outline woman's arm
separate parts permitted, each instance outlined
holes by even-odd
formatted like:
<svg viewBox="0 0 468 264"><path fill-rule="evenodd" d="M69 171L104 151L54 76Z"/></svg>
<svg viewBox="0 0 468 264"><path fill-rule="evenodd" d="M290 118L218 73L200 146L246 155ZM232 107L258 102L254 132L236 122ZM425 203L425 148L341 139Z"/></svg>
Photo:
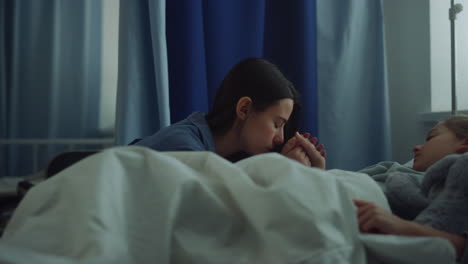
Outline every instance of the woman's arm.
<svg viewBox="0 0 468 264"><path fill-rule="evenodd" d="M463 236L442 231L410 221L402 219L390 213L374 204L373 203L359 200L354 200L355 205L358 207L358 217L359 227L362 232L371 233L378 233L411 236L425 236L440 237L449 240L456 250L457 254L457 259L460 259L464 251L466 240Z"/></svg>

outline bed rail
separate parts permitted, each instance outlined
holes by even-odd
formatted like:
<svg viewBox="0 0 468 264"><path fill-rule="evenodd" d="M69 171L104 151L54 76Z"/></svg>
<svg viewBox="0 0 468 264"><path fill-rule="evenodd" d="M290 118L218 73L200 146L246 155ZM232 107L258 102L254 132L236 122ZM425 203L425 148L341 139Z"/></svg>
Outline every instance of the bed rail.
<svg viewBox="0 0 468 264"><path fill-rule="evenodd" d="M30 145L33 163L33 172L36 172L39 168L39 159L38 155L41 146L66 146L68 151L80 150L80 146L87 146L86 150L98 150L113 146L115 142L114 138L108 137L110 138L88 138L66 139L0 139L0 147L7 145ZM90 149L89 146L96 146L96 149Z"/></svg>

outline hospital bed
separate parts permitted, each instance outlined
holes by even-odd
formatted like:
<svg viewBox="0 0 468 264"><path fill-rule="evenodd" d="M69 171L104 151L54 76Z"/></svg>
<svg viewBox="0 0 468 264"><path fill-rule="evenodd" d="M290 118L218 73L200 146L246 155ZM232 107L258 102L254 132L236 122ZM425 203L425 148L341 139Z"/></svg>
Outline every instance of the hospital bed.
<svg viewBox="0 0 468 264"><path fill-rule="evenodd" d="M353 199L369 200L389 210L385 196L375 182L366 175L349 171L309 168L275 153L258 155L233 164L210 152L158 152L142 147L132 146L111 148L84 158L30 189L16 210L0 241L0 263L63 263L454 263L455 253L448 241L437 238L408 237L359 233Z"/></svg>
<svg viewBox="0 0 468 264"><path fill-rule="evenodd" d="M27 159L22 159L21 162L28 161L25 165L31 165L26 167L32 169L26 174L13 174L1 175L0 180L0 236L3 232L3 230L11 215L26 191L32 186L41 181L48 178L79 160L102 149L112 146L114 143L114 138L81 138L75 139L71 138L63 139L37 139L29 138L27 139L0 139L0 151L6 151L3 153L8 158L8 151L16 147L22 151L21 156L27 155ZM2 158L2 163L7 161Z"/></svg>

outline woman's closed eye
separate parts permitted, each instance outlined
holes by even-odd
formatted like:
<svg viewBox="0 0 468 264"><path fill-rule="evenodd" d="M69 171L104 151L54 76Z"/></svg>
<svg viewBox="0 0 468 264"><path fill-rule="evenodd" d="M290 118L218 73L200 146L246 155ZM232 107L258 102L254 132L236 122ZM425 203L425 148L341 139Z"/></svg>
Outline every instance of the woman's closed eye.
<svg viewBox="0 0 468 264"><path fill-rule="evenodd" d="M274 122L274 126L276 129L280 128L284 126L286 122L282 119L278 120L275 120Z"/></svg>

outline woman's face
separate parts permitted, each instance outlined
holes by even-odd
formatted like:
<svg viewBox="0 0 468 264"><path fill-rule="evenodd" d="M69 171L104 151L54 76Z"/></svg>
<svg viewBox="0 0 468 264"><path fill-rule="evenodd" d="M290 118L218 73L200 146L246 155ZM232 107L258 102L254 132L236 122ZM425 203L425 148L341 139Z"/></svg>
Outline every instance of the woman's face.
<svg viewBox="0 0 468 264"><path fill-rule="evenodd" d="M284 127L292 112L294 103L292 99L282 99L269 107L265 111L259 112L251 111L241 130L241 138L243 146L243 150L249 154L254 155L269 152L273 149L274 146L281 144L284 140Z"/></svg>
<svg viewBox="0 0 468 264"><path fill-rule="evenodd" d="M452 131L442 124L438 124L427 134L426 139L424 144L415 146L413 149L414 155L413 169L420 171L425 171L432 165L441 159L450 154L454 154L461 148L463 144L463 140L458 139Z"/></svg>

